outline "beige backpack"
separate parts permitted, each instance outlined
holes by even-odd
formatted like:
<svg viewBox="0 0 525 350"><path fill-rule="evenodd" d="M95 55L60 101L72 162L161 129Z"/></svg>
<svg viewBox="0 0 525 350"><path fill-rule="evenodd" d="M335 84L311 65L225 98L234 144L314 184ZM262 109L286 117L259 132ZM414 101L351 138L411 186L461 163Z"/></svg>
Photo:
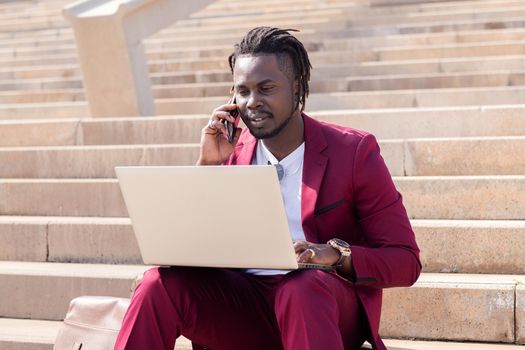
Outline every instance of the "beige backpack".
<svg viewBox="0 0 525 350"><path fill-rule="evenodd" d="M131 299L111 297L83 296L75 298L71 302L67 314L59 330L53 350L113 350L116 339L124 316Z"/></svg>

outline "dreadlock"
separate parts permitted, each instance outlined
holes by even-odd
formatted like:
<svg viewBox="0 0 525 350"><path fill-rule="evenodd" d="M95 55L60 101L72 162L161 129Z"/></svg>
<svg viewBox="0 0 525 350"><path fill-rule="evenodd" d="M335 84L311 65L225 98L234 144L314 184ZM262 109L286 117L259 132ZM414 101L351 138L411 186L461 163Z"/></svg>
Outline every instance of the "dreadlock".
<svg viewBox="0 0 525 350"><path fill-rule="evenodd" d="M248 32L241 41L240 43L234 45L234 51L229 57L229 64L233 75L236 60L239 55L247 55L275 54L278 58L282 71L289 65L292 65L292 82L296 80L299 82L299 94L300 98L296 101L295 110L301 105L301 111L304 110L306 99L309 93L310 70L312 67L309 60L307 52L302 43L288 32L292 31L297 32L299 30L291 29L282 29L270 27L256 27Z"/></svg>

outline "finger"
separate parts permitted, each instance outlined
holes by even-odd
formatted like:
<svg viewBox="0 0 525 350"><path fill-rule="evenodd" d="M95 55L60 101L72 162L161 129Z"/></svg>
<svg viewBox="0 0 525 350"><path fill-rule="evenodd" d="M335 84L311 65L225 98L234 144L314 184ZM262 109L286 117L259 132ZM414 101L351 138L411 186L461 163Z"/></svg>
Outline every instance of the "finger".
<svg viewBox="0 0 525 350"><path fill-rule="evenodd" d="M235 118L227 111L216 111L212 116L211 120L220 120L218 121L227 120L233 123L235 122Z"/></svg>
<svg viewBox="0 0 525 350"><path fill-rule="evenodd" d="M301 263L310 262L312 262L316 255L316 253L314 249L313 248L309 248L309 249L304 250L298 257L297 261Z"/></svg>
<svg viewBox="0 0 525 350"><path fill-rule="evenodd" d="M214 110L214 114L215 112L224 111L228 111L226 112L233 110L238 107L237 104L232 104L228 103L230 104L225 104L220 106Z"/></svg>
<svg viewBox="0 0 525 350"><path fill-rule="evenodd" d="M219 134L228 135L228 132L226 127L224 124L217 120L210 120L204 131L206 134L219 135Z"/></svg>
<svg viewBox="0 0 525 350"><path fill-rule="evenodd" d="M305 251L305 254L308 253L310 254L309 259L309 261L312 261L316 256L316 251L312 248L310 248Z"/></svg>
<svg viewBox="0 0 525 350"><path fill-rule="evenodd" d="M293 242L294 249L296 254L298 253L302 253L304 251L309 247L307 242L303 240L298 240Z"/></svg>

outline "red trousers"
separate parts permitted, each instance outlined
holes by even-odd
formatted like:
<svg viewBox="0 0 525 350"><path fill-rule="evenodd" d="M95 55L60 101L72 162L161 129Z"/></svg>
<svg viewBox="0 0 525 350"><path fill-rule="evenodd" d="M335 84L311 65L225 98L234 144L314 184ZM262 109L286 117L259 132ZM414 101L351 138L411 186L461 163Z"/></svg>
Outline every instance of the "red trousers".
<svg viewBox="0 0 525 350"><path fill-rule="evenodd" d="M316 270L302 270L276 276L255 276L237 270L225 269L172 267L168 268L154 268L146 272L143 279L136 288L115 345L116 350L150 349L157 350L173 350L177 336L183 335L194 343L194 349L208 348L212 350L339 350L359 349L368 333L367 323L354 291L352 283L335 274Z"/></svg>

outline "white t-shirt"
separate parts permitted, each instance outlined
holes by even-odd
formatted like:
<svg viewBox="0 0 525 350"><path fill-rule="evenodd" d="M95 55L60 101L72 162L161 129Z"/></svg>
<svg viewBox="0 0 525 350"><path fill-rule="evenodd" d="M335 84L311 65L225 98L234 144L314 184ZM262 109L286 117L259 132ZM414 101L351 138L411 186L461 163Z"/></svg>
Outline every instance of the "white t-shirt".
<svg viewBox="0 0 525 350"><path fill-rule="evenodd" d="M280 181L280 188L287 216L291 236L293 240L304 240L305 236L302 228L301 209L302 176L305 144L303 143L296 149L286 157L279 162L267 148L262 140L258 140L256 155L251 165L267 165L268 163L275 164L279 163L284 168L284 175ZM258 275L266 275L285 274L291 270L271 270L249 269L245 272Z"/></svg>

